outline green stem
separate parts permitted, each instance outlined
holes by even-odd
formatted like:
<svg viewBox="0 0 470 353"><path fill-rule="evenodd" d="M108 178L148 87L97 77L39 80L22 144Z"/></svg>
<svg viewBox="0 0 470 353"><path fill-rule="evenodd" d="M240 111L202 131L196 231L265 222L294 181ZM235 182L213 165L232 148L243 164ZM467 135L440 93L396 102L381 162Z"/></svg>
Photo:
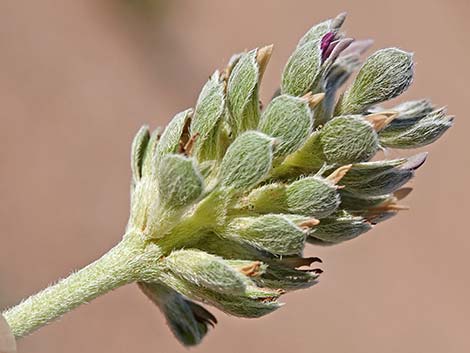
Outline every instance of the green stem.
<svg viewBox="0 0 470 353"><path fill-rule="evenodd" d="M99 296L128 283L138 280L146 264L145 255L145 243L137 237L129 234L124 237L122 241L99 259L48 288L32 296L13 307L3 313L15 337L20 338L30 333L79 306L90 301Z"/></svg>

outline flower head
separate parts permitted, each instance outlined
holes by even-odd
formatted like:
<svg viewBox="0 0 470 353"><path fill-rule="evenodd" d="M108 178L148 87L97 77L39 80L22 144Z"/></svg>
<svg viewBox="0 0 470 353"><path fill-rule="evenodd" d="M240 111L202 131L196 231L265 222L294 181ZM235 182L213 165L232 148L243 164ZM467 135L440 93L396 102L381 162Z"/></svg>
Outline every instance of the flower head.
<svg viewBox="0 0 470 353"><path fill-rule="evenodd" d="M330 245L353 239L404 208L397 203L410 191L403 188L427 157L422 154L410 158L371 161L381 148L418 148L435 141L453 124L444 109L435 109L427 100L405 103L388 110L377 105L399 95L407 89L413 78L413 55L395 48L381 49L361 63L361 55L371 44L371 40L355 41L339 31L346 15L341 15L311 28L302 38L285 66L278 94L261 110L259 100L260 82L272 52L271 46L234 55L224 73L215 72L204 86L195 107L177 114L162 133L143 127L136 135L132 150L132 168L133 172L131 217L128 226L161 252L159 277L140 283L143 290L162 310L176 336L186 345L197 344L216 321L212 315L192 300L210 304L230 314L243 317L260 317L280 307L279 297L288 291L316 285L321 270L311 266L320 259L301 257L305 243ZM342 94L338 94L342 84L358 69L358 73L351 86Z"/></svg>

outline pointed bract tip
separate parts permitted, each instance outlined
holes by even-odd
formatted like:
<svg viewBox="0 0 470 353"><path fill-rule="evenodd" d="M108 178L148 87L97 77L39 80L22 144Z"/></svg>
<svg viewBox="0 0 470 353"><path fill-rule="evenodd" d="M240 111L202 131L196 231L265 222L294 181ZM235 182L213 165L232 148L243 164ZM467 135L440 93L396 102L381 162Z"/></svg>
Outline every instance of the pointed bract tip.
<svg viewBox="0 0 470 353"><path fill-rule="evenodd" d="M304 221L299 224L299 227L303 229L304 230L309 230L314 227L320 224L320 220L319 220L315 218L311 218L309 219Z"/></svg>
<svg viewBox="0 0 470 353"><path fill-rule="evenodd" d="M259 261L255 261L250 264L241 268L240 271L240 272L246 276L250 277L254 277L258 275L259 275L262 263Z"/></svg>
<svg viewBox="0 0 470 353"><path fill-rule="evenodd" d="M322 92L322 93L313 94L312 92L309 92L302 97L302 98L306 100L307 100L308 103L310 108L313 109L321 102L322 102L325 96L325 93Z"/></svg>
<svg viewBox="0 0 470 353"><path fill-rule="evenodd" d="M334 171L327 177L325 178L335 185L337 185L342 178L347 174L352 167L352 164L347 164L349 165L345 165L338 168Z"/></svg>
<svg viewBox="0 0 470 353"><path fill-rule="evenodd" d="M380 131L389 125L398 115L398 113L394 111L386 111L388 112L384 112L374 113L366 116L365 119L373 125L374 130L378 132Z"/></svg>
<svg viewBox="0 0 470 353"><path fill-rule="evenodd" d="M261 80L272 55L273 47L273 45L271 44L258 49L257 51L256 60L258 64L259 68L259 74L260 80Z"/></svg>

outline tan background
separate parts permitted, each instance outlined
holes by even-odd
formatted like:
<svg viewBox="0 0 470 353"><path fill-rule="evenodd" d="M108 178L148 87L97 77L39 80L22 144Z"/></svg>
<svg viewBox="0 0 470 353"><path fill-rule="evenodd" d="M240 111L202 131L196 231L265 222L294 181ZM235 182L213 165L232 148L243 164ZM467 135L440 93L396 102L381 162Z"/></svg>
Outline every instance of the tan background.
<svg viewBox="0 0 470 353"><path fill-rule="evenodd" d="M202 84L214 69L222 67L233 52L274 42L276 51L265 77L263 95L266 99L275 90L283 64L300 36L313 24L347 9L347 33L360 38L371 36L376 40L376 47L397 46L416 52L416 81L404 99L429 97L458 116L455 127L437 143L429 148L430 157L414 182L415 191L406 202L413 208L357 240L332 248L309 248L308 253L323 257L326 271L319 286L287 296L287 306L266 318L255 320L234 319L216 311L220 324L194 352L216 352L453 353L470 351L469 221L470 129L469 110L469 6L467 1L357 0L340 3L333 1L177 1L159 2L131 0L33 1L4 0L0 2L0 307L8 306L96 258L119 240L128 213L129 149L132 136L142 123L165 124L176 112L193 105ZM77 310L20 342L20 352L136 352L185 352L168 331L160 314L133 285L109 294Z"/></svg>

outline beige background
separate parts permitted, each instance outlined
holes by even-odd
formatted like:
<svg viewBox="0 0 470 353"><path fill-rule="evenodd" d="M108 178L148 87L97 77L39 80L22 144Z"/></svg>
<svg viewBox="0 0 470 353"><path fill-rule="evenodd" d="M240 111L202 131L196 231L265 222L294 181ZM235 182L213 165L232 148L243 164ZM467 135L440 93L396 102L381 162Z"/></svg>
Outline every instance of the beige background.
<svg viewBox="0 0 470 353"><path fill-rule="evenodd" d="M233 52L274 42L276 51L264 80L263 97L269 97L277 85L282 66L301 35L313 24L346 9L349 13L347 32L358 38L372 36L376 41L376 47L397 46L416 52L416 82L403 99L431 97L437 105L448 105L450 112L457 115L456 126L437 143L425 149L432 153L413 183L416 191L405 201L413 208L357 240L332 248L309 248L308 253L323 257L326 271L319 286L286 296L287 306L266 318L255 320L234 319L216 311L220 324L194 352L216 352L453 353L470 351L470 294L468 255L470 251L469 217L470 125L467 106L469 102L469 8L468 1L359 0L355 1L177 1L159 2L131 0L33 1L4 0L0 2L0 306L6 307L96 258L119 240L128 214L129 148L132 136L142 123L165 124L173 114L194 104L201 86L213 69L222 67ZM21 352L165 352L186 352L170 334L160 314L133 285L120 289L76 310L18 343Z"/></svg>

